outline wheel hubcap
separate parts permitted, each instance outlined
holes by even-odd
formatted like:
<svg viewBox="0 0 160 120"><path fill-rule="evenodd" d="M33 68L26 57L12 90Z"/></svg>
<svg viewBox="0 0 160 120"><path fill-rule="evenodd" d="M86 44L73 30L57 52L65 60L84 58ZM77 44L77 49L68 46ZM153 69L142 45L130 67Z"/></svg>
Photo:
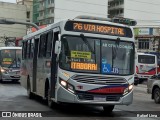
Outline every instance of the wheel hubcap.
<svg viewBox="0 0 160 120"><path fill-rule="evenodd" d="M160 93L157 91L156 90L155 97L155 98L157 102L160 98Z"/></svg>

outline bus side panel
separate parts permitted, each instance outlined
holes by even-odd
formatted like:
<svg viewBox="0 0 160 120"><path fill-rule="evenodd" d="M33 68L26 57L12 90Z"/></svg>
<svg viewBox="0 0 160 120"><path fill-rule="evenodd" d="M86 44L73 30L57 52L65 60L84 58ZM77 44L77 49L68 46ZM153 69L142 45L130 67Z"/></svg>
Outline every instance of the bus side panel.
<svg viewBox="0 0 160 120"><path fill-rule="evenodd" d="M26 90L27 88L27 73L28 75L27 70L28 72L26 65L28 63L23 60L22 61L21 68L21 74L20 83Z"/></svg>

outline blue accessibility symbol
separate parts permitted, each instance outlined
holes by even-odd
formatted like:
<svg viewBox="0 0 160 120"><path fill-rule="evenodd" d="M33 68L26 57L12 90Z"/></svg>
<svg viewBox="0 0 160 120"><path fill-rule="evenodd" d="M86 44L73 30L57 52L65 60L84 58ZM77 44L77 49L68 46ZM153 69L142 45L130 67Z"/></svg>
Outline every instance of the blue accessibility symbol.
<svg viewBox="0 0 160 120"><path fill-rule="evenodd" d="M108 64L104 63L106 64L102 63L102 73L111 73L111 66L112 65Z"/></svg>

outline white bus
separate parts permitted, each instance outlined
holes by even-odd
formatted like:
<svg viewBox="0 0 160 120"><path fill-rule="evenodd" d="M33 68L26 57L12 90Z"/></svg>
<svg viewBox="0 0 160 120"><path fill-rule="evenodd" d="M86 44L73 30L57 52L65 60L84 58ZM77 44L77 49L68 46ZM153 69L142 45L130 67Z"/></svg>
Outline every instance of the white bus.
<svg viewBox="0 0 160 120"><path fill-rule="evenodd" d="M138 78L139 79L147 79L147 78L157 74L157 69L158 65L157 60L157 56L152 54L144 53L139 53L138 51L137 55L136 64L136 75Z"/></svg>
<svg viewBox="0 0 160 120"><path fill-rule="evenodd" d="M35 94L41 96L48 101L48 105L51 107L54 103L68 103L89 104L103 106L105 112L111 112L114 108L115 105L128 105L132 103L133 95L133 87L135 70L134 63L134 56L135 52L133 30L130 26L107 21L106 19L96 18L96 20L85 16L81 16L71 20L66 20L55 23L47 27L42 29L23 37L23 46L22 65L21 84L27 89L29 98L30 98ZM116 22L118 21L118 19L114 19Z"/></svg>
<svg viewBox="0 0 160 120"><path fill-rule="evenodd" d="M20 47L0 47L0 81L19 81L20 79L20 66L21 62L22 48Z"/></svg>

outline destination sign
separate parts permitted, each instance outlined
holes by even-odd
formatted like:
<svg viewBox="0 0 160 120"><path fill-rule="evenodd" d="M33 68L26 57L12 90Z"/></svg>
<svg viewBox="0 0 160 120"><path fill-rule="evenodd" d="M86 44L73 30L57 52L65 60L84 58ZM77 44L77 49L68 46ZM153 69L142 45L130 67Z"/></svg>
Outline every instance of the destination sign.
<svg viewBox="0 0 160 120"><path fill-rule="evenodd" d="M75 69L84 70L97 70L98 69L97 64L87 63L71 62L71 69Z"/></svg>
<svg viewBox="0 0 160 120"><path fill-rule="evenodd" d="M118 26L105 24L93 23L84 22L68 21L65 26L65 30L68 31L83 32L91 33L100 34L110 35L115 36L128 37L132 37L132 32L130 28Z"/></svg>

